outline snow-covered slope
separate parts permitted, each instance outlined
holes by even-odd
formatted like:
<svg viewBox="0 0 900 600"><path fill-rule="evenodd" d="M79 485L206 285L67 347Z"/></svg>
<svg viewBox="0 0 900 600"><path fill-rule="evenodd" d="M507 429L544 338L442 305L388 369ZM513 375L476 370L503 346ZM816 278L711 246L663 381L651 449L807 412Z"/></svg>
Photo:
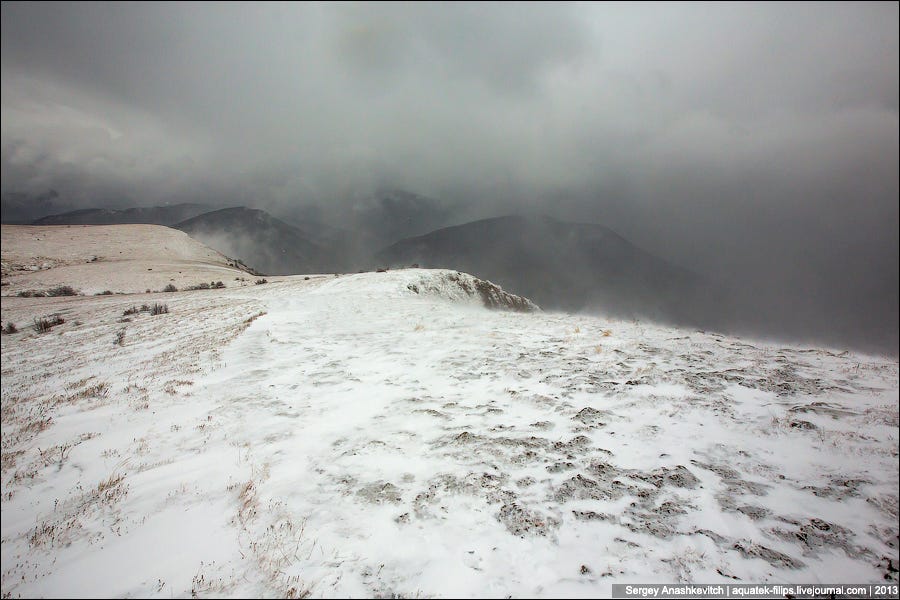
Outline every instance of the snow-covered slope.
<svg viewBox="0 0 900 600"><path fill-rule="evenodd" d="M330 596L603 597L615 582L896 582L898 555L898 362L827 350L773 346L705 333L563 314L486 310L473 278L448 271L406 270L345 276L290 277L265 285L133 297L3 298L2 321L15 321L23 332L2 336L2 592L4 596ZM60 312L66 322L41 335L25 328L34 318ZM167 303L169 313L122 315L129 307L155 301Z"/></svg>
<svg viewBox="0 0 900 600"><path fill-rule="evenodd" d="M71 286L88 295L105 291L133 293L161 289L170 284L179 288L222 280L226 282L248 274L235 267L233 261L177 230L157 225L115 225L107 226L85 225L35 226L1 225L3 294L12 295L28 290L42 291L59 286Z"/></svg>

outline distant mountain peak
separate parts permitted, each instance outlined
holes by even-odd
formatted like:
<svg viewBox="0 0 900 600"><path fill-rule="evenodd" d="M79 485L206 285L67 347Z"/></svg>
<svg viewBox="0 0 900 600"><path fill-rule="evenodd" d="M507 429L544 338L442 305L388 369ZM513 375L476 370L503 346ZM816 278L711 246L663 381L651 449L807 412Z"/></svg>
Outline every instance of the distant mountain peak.
<svg viewBox="0 0 900 600"><path fill-rule="evenodd" d="M302 230L275 217L264 210L242 206L238 206L206 212L172 226L181 230L207 245L229 256L236 257L264 273L273 275L311 273L334 269L330 261L330 253Z"/></svg>
<svg viewBox="0 0 900 600"><path fill-rule="evenodd" d="M630 317L642 316L671 321L689 321L699 307L697 300L702 297L704 283L696 274L674 265L637 247L607 227L598 224L565 222L545 215L509 214L443 228L397 242L383 249L376 257L385 265L396 266L416 263L423 267L457 269L500 284L506 289L533 299L541 306L566 310L589 309Z"/></svg>

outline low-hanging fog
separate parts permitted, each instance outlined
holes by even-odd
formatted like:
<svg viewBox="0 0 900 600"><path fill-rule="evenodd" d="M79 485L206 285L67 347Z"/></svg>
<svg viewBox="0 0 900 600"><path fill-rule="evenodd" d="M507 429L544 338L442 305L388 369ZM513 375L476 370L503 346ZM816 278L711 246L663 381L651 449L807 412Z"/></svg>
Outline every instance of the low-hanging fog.
<svg viewBox="0 0 900 600"><path fill-rule="evenodd" d="M192 202L218 207L244 205L298 218L313 205L323 215L341 215L378 189L402 189L442 201L450 214L448 224L507 214L544 214L558 219L603 224L654 255L730 286L739 302L730 314L735 330L802 341L811 340L897 354L898 328L898 4L442 4L76 4L2 3L2 196L28 202L54 195L65 207L120 207Z"/></svg>

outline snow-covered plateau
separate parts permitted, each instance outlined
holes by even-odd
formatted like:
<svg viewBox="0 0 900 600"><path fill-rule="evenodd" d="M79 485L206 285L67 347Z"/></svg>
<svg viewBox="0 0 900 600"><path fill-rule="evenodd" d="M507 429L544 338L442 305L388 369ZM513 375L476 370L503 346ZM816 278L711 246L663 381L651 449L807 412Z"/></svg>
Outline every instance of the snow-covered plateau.
<svg viewBox="0 0 900 600"><path fill-rule="evenodd" d="M2 338L2 597L433 597L608 597L613 583L853 583L898 581L898 362L892 358L752 341L710 333L591 316L545 313L470 276L450 271L411 269L380 273L278 277L263 286L230 271L226 289L44 298L2 297L2 321L19 329ZM117 291L142 290L149 267L132 268L116 266ZM56 315L65 321L42 334L32 329L33 319ZM169 312L152 315L140 306L164 303Z"/></svg>

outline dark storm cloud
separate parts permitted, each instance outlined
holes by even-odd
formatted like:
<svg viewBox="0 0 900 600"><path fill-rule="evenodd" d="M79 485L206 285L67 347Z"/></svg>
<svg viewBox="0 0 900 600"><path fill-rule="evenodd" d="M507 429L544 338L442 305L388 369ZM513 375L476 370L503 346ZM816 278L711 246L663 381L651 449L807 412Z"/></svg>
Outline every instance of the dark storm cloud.
<svg viewBox="0 0 900 600"><path fill-rule="evenodd" d="M506 7L486 5L435 6L317 5L114 5L4 5L3 40L4 107L11 125L4 133L4 146L17 142L41 148L37 154L83 154L83 164L107 152L131 160L130 151L148 158L150 163L125 168L139 178L156 165L178 165L186 155L194 159L191 174L222 180L221 166L237 171L235 185L259 170L289 173L285 189L254 189L263 201L291 198L349 178L364 187L385 175L401 178L403 170L423 173L409 182L425 187L454 181L466 170L482 165L481 172L496 168L522 137L541 102L543 73L587 51L588 33L571 7L527 6L512 12ZM60 125L35 133L35 126L48 116ZM484 147L480 159L473 158L472 146ZM18 149L19 165L31 158ZM89 134L110 139L84 140ZM16 177L6 185L26 184Z"/></svg>
<svg viewBox="0 0 900 600"><path fill-rule="evenodd" d="M528 210L602 222L659 255L738 285L770 306L759 319L831 322L836 330L891 330L896 349L898 260L898 3L846 4L524 5L488 4L76 4L2 3L2 193L45 193L50 189L83 204L185 201L255 205L276 210L309 202L346 202L377 187L393 186L468 204L459 219Z"/></svg>

